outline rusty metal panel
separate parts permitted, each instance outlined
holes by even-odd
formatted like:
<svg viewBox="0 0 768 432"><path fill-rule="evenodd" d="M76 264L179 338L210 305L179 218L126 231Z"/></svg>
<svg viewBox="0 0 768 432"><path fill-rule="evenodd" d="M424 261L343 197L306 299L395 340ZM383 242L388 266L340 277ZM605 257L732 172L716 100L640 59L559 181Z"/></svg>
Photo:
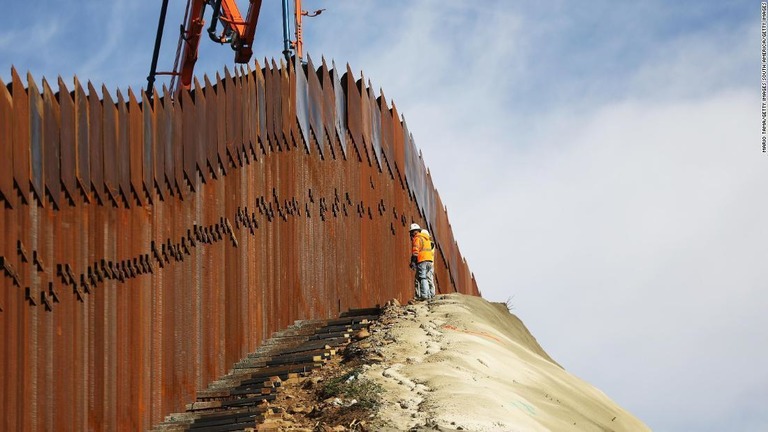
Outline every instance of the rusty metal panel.
<svg viewBox="0 0 768 432"><path fill-rule="evenodd" d="M276 72L267 65L264 70L266 107L267 138L270 151L278 150L280 145L278 141L278 128L283 129L280 123L279 114L280 109L279 102L279 91L275 84L277 80L275 77Z"/></svg>
<svg viewBox="0 0 768 432"><path fill-rule="evenodd" d="M252 107L254 107L253 100L252 90L255 90L251 83L252 74L249 65L247 73L242 66L239 69L239 77L241 89L241 107L242 123L241 121L242 130L241 134L242 138L242 146L244 154L244 159L247 163L251 163L255 158L255 152L253 151L252 140Z"/></svg>
<svg viewBox="0 0 768 432"><path fill-rule="evenodd" d="M118 108L104 85L102 85L102 93L103 97L102 104L102 139L103 151L102 155L103 163L103 175L104 185L99 187L105 191L106 198L110 198L116 206L120 202L119 198L120 176L118 161L118 144L119 130L118 117L119 113ZM119 91L117 96L120 97Z"/></svg>
<svg viewBox="0 0 768 432"><path fill-rule="evenodd" d="M407 124L403 119L404 141L405 171L406 182L411 195L415 196L418 187L417 183L419 179L417 164L418 166L418 152L413 141L413 138L408 129Z"/></svg>
<svg viewBox="0 0 768 432"><path fill-rule="evenodd" d="M13 156L13 164L14 182L23 203L26 203L28 199L28 192L30 188L30 162L29 153L30 149L29 144L30 137L29 126L29 98L25 87L15 69L16 68L12 68L13 128L14 139Z"/></svg>
<svg viewBox="0 0 768 432"><path fill-rule="evenodd" d="M205 112L205 122L206 134L204 142L206 163L213 176L217 178L219 162L218 161L218 124L217 120L218 110L218 97L215 87L211 84L207 74L204 78L204 86L203 91L206 105Z"/></svg>
<svg viewBox="0 0 768 432"><path fill-rule="evenodd" d="M260 143L263 147L267 139L267 134L268 130L267 121L266 92L265 79L262 67L257 62L255 66L255 70L254 72L256 80L255 82L257 94L258 116L258 134ZM267 150L262 147L264 151Z"/></svg>
<svg viewBox="0 0 768 432"><path fill-rule="evenodd" d="M415 199L422 216L428 221L429 219L425 212L425 205L427 201L427 197L429 192L427 188L427 169L423 159L421 151L419 151L415 164L416 164L416 174L417 178L415 179L416 189Z"/></svg>
<svg viewBox="0 0 768 432"><path fill-rule="evenodd" d="M265 153L271 151L274 139L274 128L275 124L273 118L274 105L272 102L272 95L273 91L272 86L271 70L267 62L266 65L262 70L263 76L263 80L259 80L260 86L260 96L263 100L263 104L259 104L265 108L260 108L260 112L264 110L262 121L262 143L265 148Z"/></svg>
<svg viewBox="0 0 768 432"><path fill-rule="evenodd" d="M362 133L362 140L367 150L368 164L374 165L379 168L377 149L374 147L371 123L372 117L370 99L365 81L365 77L361 74L361 78L357 82L357 86L360 92L361 127Z"/></svg>
<svg viewBox="0 0 768 432"><path fill-rule="evenodd" d="M58 93L60 112L60 153L61 183L70 202L74 202L74 197L78 195L76 179L77 158L76 137L75 108L73 99L63 80L59 77L58 81L59 89Z"/></svg>
<svg viewBox="0 0 768 432"><path fill-rule="evenodd" d="M61 156L60 145L60 108L50 87L45 78L43 81L43 133L42 140L44 143L43 153L45 176L44 192L51 200L56 209L60 208L61 201L60 197L61 193L61 186L62 182L60 172L60 160Z"/></svg>
<svg viewBox="0 0 768 432"><path fill-rule="evenodd" d="M243 163L242 155L243 141L243 137L242 133L243 129L242 124L243 120L242 107L242 101L243 93L241 76L235 70L235 76L231 78L234 85L233 99L232 97L233 110L228 118L232 122L227 128L232 129L232 156L235 162L241 167Z"/></svg>
<svg viewBox="0 0 768 432"><path fill-rule="evenodd" d="M156 145L155 140L155 129L156 119L155 112L146 92L142 92L142 100L140 112L141 117L141 130L143 142L142 161L142 171L143 175L141 179L143 189L146 194L145 196L151 201L154 193L155 163L154 161Z"/></svg>
<svg viewBox="0 0 768 432"><path fill-rule="evenodd" d="M103 133L105 124L103 116L104 109L96 90L92 83L88 81L88 87L89 91L88 98L88 120L89 129L88 134L90 153L90 163L91 185L88 185L99 202L106 202L108 197L105 191L104 180L104 137Z"/></svg>
<svg viewBox="0 0 768 432"><path fill-rule="evenodd" d="M369 159L366 147L363 138L362 118L361 97L359 89L349 65L347 63L347 70L344 76L342 77L343 89L345 93L346 107L346 120L348 131L351 136L352 142L356 149L360 159L367 162Z"/></svg>
<svg viewBox="0 0 768 432"><path fill-rule="evenodd" d="M228 69L225 66L224 73L224 88L226 93L225 104L226 113L224 130L226 154L227 158L233 165L236 159L235 154L235 124L236 94L235 83Z"/></svg>
<svg viewBox="0 0 768 432"><path fill-rule="evenodd" d="M273 116L275 139L278 149L285 149L288 143L285 139L286 126L284 123L284 118L283 113L284 109L283 105L287 105L289 102L283 99L282 80L282 75L281 71L277 66L274 60L272 60L271 86L272 90L270 102L274 105Z"/></svg>
<svg viewBox="0 0 768 432"><path fill-rule="evenodd" d="M164 174L165 178L164 183L166 186L169 194L174 194L176 190L175 163L174 148L175 141L174 134L177 133L174 128L176 124L175 119L175 105L165 85L163 88L162 109L164 114L162 123L158 125L158 135L161 139L160 144L160 150L163 154L164 165Z"/></svg>
<svg viewBox="0 0 768 432"><path fill-rule="evenodd" d="M173 108L171 112L172 116L170 124L172 132L171 136L172 138L169 149L171 153L173 179L173 188L182 198L187 196L187 192L188 188L184 176L186 167L184 163L184 139L193 131L183 131L183 107L178 100L172 102L169 96L168 100ZM166 167L168 167L169 158L166 158Z"/></svg>
<svg viewBox="0 0 768 432"><path fill-rule="evenodd" d="M277 71L276 77L279 79L276 81L279 91L275 93L279 95L277 100L279 101L281 108L279 112L280 116L282 135L281 139L289 146L295 145L295 140L298 134L295 118L295 94L292 90L291 81L293 75L289 71L290 68L285 66L282 58L280 61L281 66Z"/></svg>
<svg viewBox="0 0 768 432"><path fill-rule="evenodd" d="M392 115L383 92L381 94L377 101L379 116L380 128L381 150L384 157L384 163L387 165L390 175L394 175L394 161L392 137L393 136ZM384 167L382 165L382 171L384 171Z"/></svg>
<svg viewBox="0 0 768 432"><path fill-rule="evenodd" d="M13 150L14 146L13 139L13 106L12 97L7 88L4 82L0 78L0 126L0 162L0 196L0 205L3 205L2 201L5 201L5 205L12 207L16 205L16 199L13 187L13 177L14 173L13 160Z"/></svg>
<svg viewBox="0 0 768 432"><path fill-rule="evenodd" d="M164 200L169 194L168 182L166 179L166 174L165 159L167 143L170 139L166 129L169 122L164 108L165 102L160 97L155 89L153 96L153 102L155 122L153 126L154 146L153 145L154 176L153 181L160 200Z"/></svg>
<svg viewBox="0 0 768 432"><path fill-rule="evenodd" d="M309 96L308 103L310 126L320 152L320 157L327 157L325 138L323 123L323 94L321 85L315 68L310 58L308 56L307 72L308 90Z"/></svg>
<svg viewBox="0 0 768 432"><path fill-rule="evenodd" d="M396 177L401 184L404 184L405 151L404 150L404 127L405 129L404 121L401 121L400 115L394 102L393 101L391 114L392 124L392 168Z"/></svg>
<svg viewBox="0 0 768 432"><path fill-rule="evenodd" d="M138 102L132 90L128 88L128 102L126 120L128 121L127 128L127 132L128 139L127 144L129 167L129 181L128 200L132 202L135 198L137 205L142 206L145 200L143 183L144 151L144 137L143 114Z"/></svg>
<svg viewBox="0 0 768 432"><path fill-rule="evenodd" d="M309 142L310 140L310 124L309 91L307 79L301 60L296 57L294 58L295 84L294 88L296 104L296 119L299 125L299 129L301 140L308 152L310 150Z"/></svg>
<svg viewBox="0 0 768 432"><path fill-rule="evenodd" d="M335 122L336 136L340 143L345 160L348 154L347 145L347 112L346 99L339 71L334 62L332 63L333 67L332 74L335 108Z"/></svg>
<svg viewBox="0 0 768 432"><path fill-rule="evenodd" d="M272 84L275 90L273 94L275 98L275 121L280 125L275 127L275 131L278 136L278 142L283 150L290 149L291 143L290 138L291 124L295 123L294 116L286 116L291 104L290 95L290 79L287 75L285 68L276 66L274 59L271 64L274 70L272 73ZM280 65L284 61L280 58Z"/></svg>
<svg viewBox="0 0 768 432"><path fill-rule="evenodd" d="M88 99L83 88L75 76L74 83L75 132L76 153L77 157L76 170L76 177L81 192L86 199L90 202L91 182L91 163L90 159L91 155L89 131L89 110Z"/></svg>
<svg viewBox="0 0 768 432"><path fill-rule="evenodd" d="M181 129L182 135L183 167L184 177L188 186L192 189L193 193L196 189L196 183L197 175L196 171L197 153L197 137L195 133L195 128L196 116L195 107L188 91L181 91L181 98L182 124Z"/></svg>
<svg viewBox="0 0 768 432"><path fill-rule="evenodd" d="M217 72L216 94L217 92L217 128L217 148L219 167L225 176L229 169L229 159L227 153L227 135L226 130L227 126L227 122L226 118L227 114L227 91L224 83Z"/></svg>
<svg viewBox="0 0 768 432"><path fill-rule="evenodd" d="M259 113L257 87L255 74L251 69L250 64L247 67L247 74L245 77L245 87L247 95L246 110L244 114L244 139L246 140L247 146L254 160L258 160L260 151L259 146Z"/></svg>
<svg viewBox="0 0 768 432"><path fill-rule="evenodd" d="M370 138L369 142L379 170L384 171L385 168L383 163L382 156L381 118L381 113L369 80L368 86L363 95L363 110L368 113L368 122L364 121L364 127Z"/></svg>
<svg viewBox="0 0 768 432"><path fill-rule="evenodd" d="M328 143L328 148L334 158L339 157L340 149L335 130L335 117L336 113L335 106L335 94L331 75L324 58L322 58L321 66L318 72L321 87L322 109L322 131Z"/></svg>
<svg viewBox="0 0 768 432"><path fill-rule="evenodd" d="M248 110L247 106L248 102L247 85L245 73L241 66L237 68L234 78L237 93L236 104L237 108L236 113L237 118L234 126L236 129L236 146L238 157L238 163L241 168L245 165L249 164L251 160L250 152L248 150L248 137L247 124Z"/></svg>
<svg viewBox="0 0 768 432"><path fill-rule="evenodd" d="M115 143L115 165L117 168L117 176L116 180L119 193L123 205L130 207L133 202L133 198L131 188L131 169L132 147L130 144L130 119L127 104L119 88L117 91L117 114L116 127L117 137Z"/></svg>
<svg viewBox="0 0 768 432"><path fill-rule="evenodd" d="M426 170L424 202L423 203L425 218L427 222L430 226L434 226L435 214L436 210L435 203L435 189L432 181L431 174L427 168Z"/></svg>
<svg viewBox="0 0 768 432"><path fill-rule="evenodd" d="M280 63L281 69L281 83L282 83L280 100L283 102L283 114L284 134L283 138L286 142L288 149L299 147L301 139L296 118L296 75L293 62L286 63L281 59ZM309 145L304 148L312 147L312 143L306 143Z"/></svg>
<svg viewBox="0 0 768 432"><path fill-rule="evenodd" d="M195 149L195 170L200 176L202 181L206 182L208 178L207 159L207 153L206 142L208 137L207 132L206 114L207 112L205 95L200 85L199 81L195 77L194 82L194 115L196 132L193 137Z"/></svg>
<svg viewBox="0 0 768 432"><path fill-rule="evenodd" d="M29 150L31 174L31 188L38 202L41 206L45 207L45 198L44 193L45 181L43 129L43 112L44 108L41 94L33 80L32 76L28 72L28 88L27 92L29 97L29 140L30 146Z"/></svg>

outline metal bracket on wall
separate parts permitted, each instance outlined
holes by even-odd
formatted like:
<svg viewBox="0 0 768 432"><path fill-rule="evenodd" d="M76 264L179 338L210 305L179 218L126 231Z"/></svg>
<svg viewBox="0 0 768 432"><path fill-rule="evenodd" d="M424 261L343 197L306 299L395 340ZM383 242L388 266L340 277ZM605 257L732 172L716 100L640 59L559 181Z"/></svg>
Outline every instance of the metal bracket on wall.
<svg viewBox="0 0 768 432"><path fill-rule="evenodd" d="M31 288L26 286L25 291L25 300L29 301L30 306L37 306L37 302L33 296L32 297Z"/></svg>
<svg viewBox="0 0 768 432"><path fill-rule="evenodd" d="M21 240L17 240L17 252L21 258L21 262L26 263L28 262L27 252L26 251Z"/></svg>

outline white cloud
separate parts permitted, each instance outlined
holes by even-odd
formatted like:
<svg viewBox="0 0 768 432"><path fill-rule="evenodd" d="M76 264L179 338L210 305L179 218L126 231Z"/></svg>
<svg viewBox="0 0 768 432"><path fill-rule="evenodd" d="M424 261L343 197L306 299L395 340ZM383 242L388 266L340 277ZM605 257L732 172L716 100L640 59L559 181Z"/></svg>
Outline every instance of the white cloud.
<svg viewBox="0 0 768 432"><path fill-rule="evenodd" d="M617 33L579 35L585 38L612 38L598 45L566 43L570 32L553 39L550 32L584 30L577 16L501 8L498 20L465 20L453 27L451 8L416 7L404 12L385 11L390 29L365 19L368 31L353 24L347 37L328 31L327 46L383 87L407 118L449 212L456 236L485 296L496 301L512 296L518 313L555 358L659 430L747 430L766 421L742 396L767 399L768 376L754 367L768 358L768 340L757 330L768 327L759 305L768 304L768 296L762 289L768 273L761 264L768 256L768 205L763 198L768 180L757 134L758 102L743 71L750 63L756 32L746 24L677 29L668 38L653 32L665 26L646 20L663 18L664 11L642 9L630 26L606 25ZM371 29L381 29L369 44L357 44L352 34L368 34ZM592 71L578 58L591 58L596 63ZM548 22L530 21L536 14L545 13ZM560 57L555 49L578 49ZM500 38L493 36L501 28L508 32Z"/></svg>
<svg viewBox="0 0 768 432"><path fill-rule="evenodd" d="M747 93L722 93L704 101L661 104L626 102L579 118L581 125L549 119L549 131L536 139L545 143L568 137L568 142L556 151L546 145L521 159L510 159L504 172L483 171L486 182L500 185L475 200L472 210L459 206L451 218L481 220L497 248L489 245L489 236L460 236L464 252L484 257L471 263L485 296L501 300L513 294L518 312L550 353L567 368L598 386L646 420L672 415L671 410L697 413L695 406L714 405L736 411L733 401L741 390L768 387L768 375L755 373L757 359L768 359L768 336L748 330L768 327L768 321L758 305L768 304L768 295L762 288L768 272L761 263L768 255L768 204L763 198L768 179L752 115L757 100ZM717 374L735 364L741 365L724 380L717 380ZM665 408L655 402L665 394L687 395L665 401ZM711 382L720 382L715 394L706 391Z"/></svg>
<svg viewBox="0 0 768 432"><path fill-rule="evenodd" d="M699 97L705 97L711 92L726 88L740 88L757 83L758 70L755 65L759 51L759 27L748 21L735 28L717 28L707 35L700 31L682 36L658 46L641 70L630 78L630 89L637 98L649 95L662 96L667 99Z"/></svg>
<svg viewBox="0 0 768 432"><path fill-rule="evenodd" d="M0 33L0 50L7 50L11 47L13 39L12 35L6 32L4 33Z"/></svg>

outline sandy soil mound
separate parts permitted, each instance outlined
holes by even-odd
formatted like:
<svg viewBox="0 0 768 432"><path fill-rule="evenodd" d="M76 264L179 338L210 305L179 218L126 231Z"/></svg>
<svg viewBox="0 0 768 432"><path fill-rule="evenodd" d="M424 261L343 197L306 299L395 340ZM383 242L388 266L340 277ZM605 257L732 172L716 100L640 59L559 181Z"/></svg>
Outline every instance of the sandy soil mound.
<svg viewBox="0 0 768 432"><path fill-rule="evenodd" d="M591 385L568 373L548 356L520 320L508 312L505 305L490 303L481 298L455 294L439 296L428 302L389 308L366 342L370 343L368 365L362 367L364 377L383 386L382 401L377 411L373 430L407 431L412 430L527 431L642 431L650 429Z"/></svg>
<svg viewBox="0 0 768 432"><path fill-rule="evenodd" d="M344 348L343 353L302 379L283 383L274 405L276 414L257 427L257 431L327 432L454 431L646 431L650 429L591 385L571 375L547 355L520 320L508 312L504 304L490 303L481 298L455 294L439 296L430 301L406 305L388 305L380 319L354 335L355 341Z"/></svg>

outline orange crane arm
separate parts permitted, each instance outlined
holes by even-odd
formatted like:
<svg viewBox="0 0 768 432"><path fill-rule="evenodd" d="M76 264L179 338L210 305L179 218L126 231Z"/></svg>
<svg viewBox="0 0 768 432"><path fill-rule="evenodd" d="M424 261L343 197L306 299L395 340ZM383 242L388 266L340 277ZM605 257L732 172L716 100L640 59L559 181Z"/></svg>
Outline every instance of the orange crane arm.
<svg viewBox="0 0 768 432"><path fill-rule="evenodd" d="M235 0L189 0L187 14L187 20L180 36L182 40L183 48L177 69L173 72L179 75L178 89L190 89L194 70L198 55L198 48L203 28L205 24L204 16L205 6L211 4L213 11L212 23L208 30L211 39L220 43L230 43L235 53L235 63L246 63L250 61L252 54L252 45L259 16L262 0L249 0L249 8L246 21L244 21ZM217 20L223 25L223 30L220 36L215 35Z"/></svg>
<svg viewBox="0 0 768 432"><path fill-rule="evenodd" d="M183 49L180 65L176 66L180 69L173 71L179 74L178 88L190 89L195 64L198 57L198 48L202 30L205 23L203 15L205 4L205 0L192 0L188 4L187 16L188 20L185 24L180 36Z"/></svg>

